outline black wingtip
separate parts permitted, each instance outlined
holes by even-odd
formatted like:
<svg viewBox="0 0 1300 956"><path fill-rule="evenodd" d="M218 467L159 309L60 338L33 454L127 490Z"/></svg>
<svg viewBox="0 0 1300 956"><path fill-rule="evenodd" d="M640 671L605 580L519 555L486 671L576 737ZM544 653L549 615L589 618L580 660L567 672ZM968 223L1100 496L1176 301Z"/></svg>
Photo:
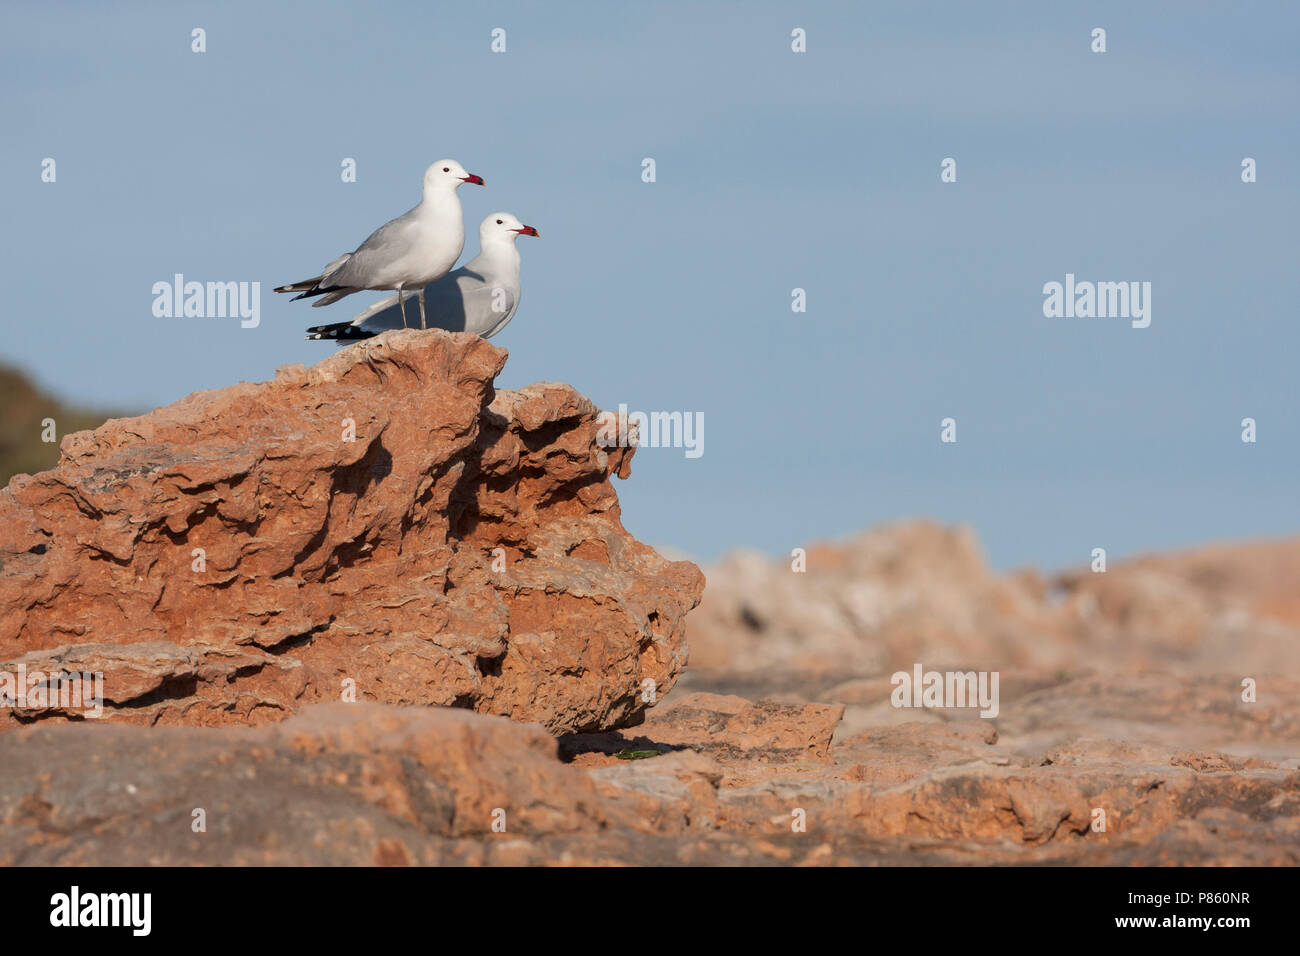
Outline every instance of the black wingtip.
<svg viewBox="0 0 1300 956"><path fill-rule="evenodd" d="M306 338L308 340L358 340L372 337L379 334L348 323L337 323L308 328Z"/></svg>
<svg viewBox="0 0 1300 956"><path fill-rule="evenodd" d="M338 290L342 287L334 286L324 287L318 286L302 292L290 301L296 301L303 298L321 296Z"/></svg>

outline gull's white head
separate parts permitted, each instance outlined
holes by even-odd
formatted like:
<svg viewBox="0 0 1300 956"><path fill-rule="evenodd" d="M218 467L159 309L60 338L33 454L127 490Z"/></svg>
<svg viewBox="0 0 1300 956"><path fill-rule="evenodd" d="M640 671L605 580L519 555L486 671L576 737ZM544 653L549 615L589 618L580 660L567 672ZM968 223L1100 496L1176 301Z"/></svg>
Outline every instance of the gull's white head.
<svg viewBox="0 0 1300 956"><path fill-rule="evenodd" d="M432 189L449 189L454 190L464 183L471 183L484 186L484 180L479 176L467 172L456 160L444 159L434 163L427 168L424 177L424 188L426 192Z"/></svg>
<svg viewBox="0 0 1300 956"><path fill-rule="evenodd" d="M498 212L490 215L483 220L479 228L480 244L504 241L513 242L520 236L539 237L539 233L534 227L524 224L512 214L505 212Z"/></svg>

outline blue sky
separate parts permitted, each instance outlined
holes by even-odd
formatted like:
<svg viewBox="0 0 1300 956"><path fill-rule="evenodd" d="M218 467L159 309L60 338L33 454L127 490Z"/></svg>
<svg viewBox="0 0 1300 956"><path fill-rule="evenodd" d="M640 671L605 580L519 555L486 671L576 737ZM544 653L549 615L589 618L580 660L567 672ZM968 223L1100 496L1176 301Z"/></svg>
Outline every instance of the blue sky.
<svg viewBox="0 0 1300 956"><path fill-rule="evenodd" d="M463 187L470 258L479 219L501 208L540 228L541 240L523 240L523 304L496 343L511 351L500 387L567 381L605 407L703 412L705 455L688 460L680 449L641 449L620 492L629 531L707 559L740 545L775 553L907 515L972 523L997 567L1083 563L1094 546L1119 554L1300 530L1297 290L1300 208L1300 6L1286 3L508 4L7 4L0 13L0 198L5 226L6 333L0 356L75 402L145 410L200 389L269 378L278 364L319 361L332 346L301 339L305 325L346 320L382 293L364 293L322 310L271 293L272 286L302 278L417 202L424 166L447 155L487 179L487 188ZM1045 319L1042 286L1070 272L1085 280L1152 282L1152 326L1140 330L1119 319ZM189 279L262 283L262 323L153 317L151 286L179 271ZM1107 53L1089 52L1092 28L1107 29ZM957 443L939 442L942 418L957 419ZM358 182L340 182L342 158L357 159ZM790 52L792 28L807 30L807 53ZM1240 162L1256 159L1259 182L1242 184ZM40 182L42 158L57 160L57 183ZM939 182L944 157L957 160L957 183ZM1258 442L1240 441L1242 418L1258 421ZM192 28L206 29L207 53L190 52ZM494 27L506 29L507 53L489 51ZM794 287L807 290L807 313L790 312ZM641 182L642 158L656 159L657 182Z"/></svg>

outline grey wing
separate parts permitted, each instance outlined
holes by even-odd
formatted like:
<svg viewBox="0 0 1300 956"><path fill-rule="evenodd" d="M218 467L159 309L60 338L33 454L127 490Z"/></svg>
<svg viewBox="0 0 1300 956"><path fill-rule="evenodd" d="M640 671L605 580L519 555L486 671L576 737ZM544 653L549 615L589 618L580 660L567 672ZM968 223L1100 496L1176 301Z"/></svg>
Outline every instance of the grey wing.
<svg viewBox="0 0 1300 956"><path fill-rule="evenodd" d="M444 294L453 301L448 303L453 311L447 314L450 324L439 322L438 327L456 331L469 331L486 338L498 331L511 316L517 304L515 294L509 283L485 269L480 255L441 281L451 280Z"/></svg>
<svg viewBox="0 0 1300 956"><path fill-rule="evenodd" d="M331 272L324 273L321 278L321 287L336 286L359 288L369 288L384 268L403 256L412 245L414 226L409 213L389 222L375 231L352 253Z"/></svg>
<svg viewBox="0 0 1300 956"><path fill-rule="evenodd" d="M512 290L503 284L495 285L491 283L478 282L468 287L462 282L462 295L466 320L466 330L474 332L485 338L489 338L501 329L512 316L517 306L517 300Z"/></svg>
<svg viewBox="0 0 1300 956"><path fill-rule="evenodd" d="M490 338L502 330L509 322L517 309L519 302L518 297L511 296L509 307L507 311L494 314L496 320L494 325L489 329L480 333L484 339Z"/></svg>
<svg viewBox="0 0 1300 956"><path fill-rule="evenodd" d="M323 280L327 277L336 272L345 264L349 261L354 253L346 253L329 262L322 270L316 285L322 285L327 284Z"/></svg>

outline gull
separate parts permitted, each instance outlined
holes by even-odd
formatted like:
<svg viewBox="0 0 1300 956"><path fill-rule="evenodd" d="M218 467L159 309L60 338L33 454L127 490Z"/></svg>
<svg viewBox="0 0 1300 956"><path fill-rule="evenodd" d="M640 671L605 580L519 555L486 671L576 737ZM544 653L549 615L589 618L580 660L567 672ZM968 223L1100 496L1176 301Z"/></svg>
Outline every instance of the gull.
<svg viewBox="0 0 1300 956"><path fill-rule="evenodd" d="M361 290L395 290L399 293L408 288L418 288L422 327L426 327L424 286L446 275L460 255L464 244L464 226L461 206L456 190L464 183L485 184L481 177L468 173L457 161L446 159L434 163L426 169L423 179L423 198L417 206L376 230L354 251L336 258L316 277L276 288L275 292L299 292L298 298L322 296L313 306L324 306ZM402 322L406 325L404 302L400 306Z"/></svg>
<svg viewBox="0 0 1300 956"><path fill-rule="evenodd" d="M539 237L538 231L508 212L497 212L486 217L479 226L480 254L466 264L423 288L429 302L432 327L474 333L486 339L500 331L513 317L521 296L520 257L514 244L519 236ZM405 308L400 301L418 293L400 291L377 302L359 314L351 321L313 327L307 330L307 339L350 340L368 338L398 327L398 312Z"/></svg>

